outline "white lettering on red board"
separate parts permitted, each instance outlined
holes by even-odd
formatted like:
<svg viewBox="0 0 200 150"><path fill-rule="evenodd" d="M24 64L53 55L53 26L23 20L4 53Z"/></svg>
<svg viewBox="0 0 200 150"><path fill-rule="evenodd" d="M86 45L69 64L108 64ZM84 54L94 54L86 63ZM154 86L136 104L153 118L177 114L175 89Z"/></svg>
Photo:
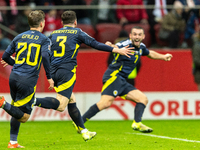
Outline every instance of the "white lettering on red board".
<svg viewBox="0 0 200 150"><path fill-rule="evenodd" d="M181 106L180 107L180 102L175 100L170 100L166 103L168 104L166 106L162 100L157 100L153 101L150 105L150 111L153 115L157 116L161 116L162 115L167 111L168 116L173 116L171 115L180 116L182 113L182 115L187 116L198 115L196 116L200 115L200 100L196 100L194 106L193 105L193 110L189 110L188 108L189 108L188 100L183 100L182 103L182 111L184 112L180 112L179 110ZM159 112L157 109L154 108L158 107L160 108Z"/></svg>

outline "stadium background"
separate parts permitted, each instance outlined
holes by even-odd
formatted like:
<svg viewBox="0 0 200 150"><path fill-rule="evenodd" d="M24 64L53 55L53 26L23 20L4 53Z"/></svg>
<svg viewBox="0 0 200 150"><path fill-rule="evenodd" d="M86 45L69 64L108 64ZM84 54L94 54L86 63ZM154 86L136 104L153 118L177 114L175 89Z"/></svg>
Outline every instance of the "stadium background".
<svg viewBox="0 0 200 150"><path fill-rule="evenodd" d="M192 73L192 57L190 49L167 49L159 48L157 49L153 49L161 53L170 53L174 56L170 62L166 62L159 60L152 60L146 57L142 57L142 65L139 73L136 79L136 87L145 93L149 99L149 103L144 114L143 119L200 119L200 95L197 90L197 86L194 81ZM109 53L94 50L83 45L84 49L80 48L78 56L77 80L75 86L74 91L77 101L78 106L80 110L83 114L89 107L100 99L100 93L102 85L102 76L107 67L107 60ZM133 120L133 111L135 104L129 101L125 101L118 97L117 97L112 106L98 114L92 119L97 120ZM31 120L71 120L66 110L62 113L51 110L46 110L41 108L35 107L30 119ZM0 95L4 95L9 103L11 99L9 92L9 85L8 83L11 67L4 68L0 64ZM44 70L42 67L37 86L37 92L36 96L40 97L49 96L56 96L55 91L48 91L48 83L46 79ZM36 6L36 9L48 10L53 8L60 9L93 9L100 8L97 6L90 6L89 4L92 0L87 0L87 7L83 6L58 6L54 7L50 6ZM111 41L113 42L119 34L120 30L116 31L119 25L115 24L116 28L107 24L105 28L112 32L103 37L99 36L96 37L98 41L105 42L105 37L112 37ZM4 110L0 109L0 121L9 121L10 117ZM0 28L10 33L13 37L17 34L8 28L0 24ZM82 30L87 32L89 35L93 36L96 34L88 28L87 29L80 25L78 27L83 28ZM150 36L145 28L146 37L144 43L149 47ZM125 6L121 9L125 9L144 8L139 6ZM13 8L2 6L0 6L0 10L12 10ZM22 10L26 9L22 6L18 7L15 9ZM150 9L154 7L150 5L145 7L146 9ZM116 9L116 6L110 6L111 9ZM0 57L2 57L3 51L0 53ZM167 6L167 8L171 8L174 6Z"/></svg>
<svg viewBox="0 0 200 150"><path fill-rule="evenodd" d="M149 104L148 104L144 114L143 119L153 120L164 119L200 119L200 94L197 90L197 87L194 81L192 73L192 58L190 49L170 49L166 50L160 49L154 49L161 53L170 53L174 56L170 62L166 62L158 60L152 60L146 57L142 57L142 67L136 79L136 87L145 93L149 100ZM89 49L79 50L78 58L77 79L74 91L77 101L78 107L83 114L89 107L100 99L100 93L102 85L102 76L107 67L106 61L108 57L109 53ZM118 97L117 97L112 106L98 114L92 119L95 120L133 120L133 112L135 104L129 101L125 101ZM33 121L56 120L70 120L67 110L61 113L53 110L47 110L37 107L35 107L29 120ZM0 65L0 93L6 97L6 100L11 101L11 98L9 94L9 88L8 81L11 67L4 68ZM44 70L42 67L37 86L37 92L36 96L40 97L49 96L56 96L55 91L51 92L48 91L48 83L46 79ZM2 108L0 111L0 121L9 121L10 117ZM0 57L2 56L3 52L1 52Z"/></svg>

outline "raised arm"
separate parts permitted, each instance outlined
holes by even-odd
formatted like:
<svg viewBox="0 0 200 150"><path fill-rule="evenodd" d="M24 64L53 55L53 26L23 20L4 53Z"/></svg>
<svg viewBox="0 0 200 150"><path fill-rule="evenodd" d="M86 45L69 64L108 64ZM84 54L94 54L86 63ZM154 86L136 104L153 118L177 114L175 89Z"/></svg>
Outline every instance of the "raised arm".
<svg viewBox="0 0 200 150"><path fill-rule="evenodd" d="M135 48L131 47L124 47L119 49L118 47L112 47L103 43L97 41L93 38L89 36L89 35L84 32L80 32L79 36L79 40L80 40L87 45L91 46L91 47L96 49L99 50L108 52L119 53L120 55L124 55L130 58L129 54L130 55L134 55L130 52L133 52L133 49Z"/></svg>
<svg viewBox="0 0 200 150"><path fill-rule="evenodd" d="M114 44L113 45L110 41L106 41L105 44L114 48L118 48L118 46Z"/></svg>
<svg viewBox="0 0 200 150"><path fill-rule="evenodd" d="M129 49L128 46L121 48L120 49L117 45L110 43L112 42L107 41L105 44L111 47L113 47L113 48L112 52L115 53L119 53L120 55L124 55L130 58L129 54L130 55L132 55L134 54L130 52L133 52L133 49L135 48L131 47ZM128 49L129 51L126 50Z"/></svg>
<svg viewBox="0 0 200 150"><path fill-rule="evenodd" d="M114 48L105 44L98 42L95 40L93 40L91 44L91 48L92 47L99 50L104 51L116 53L119 53L120 55L124 55L130 58L129 54L130 55L134 55L130 52L133 52L134 47L133 49L133 47L129 47L127 46L122 48L114 47Z"/></svg>
<svg viewBox="0 0 200 150"><path fill-rule="evenodd" d="M158 59L166 61L170 61L173 56L170 54L169 53L165 54L161 54L155 51L151 50L149 50L149 54L148 57L152 59Z"/></svg>

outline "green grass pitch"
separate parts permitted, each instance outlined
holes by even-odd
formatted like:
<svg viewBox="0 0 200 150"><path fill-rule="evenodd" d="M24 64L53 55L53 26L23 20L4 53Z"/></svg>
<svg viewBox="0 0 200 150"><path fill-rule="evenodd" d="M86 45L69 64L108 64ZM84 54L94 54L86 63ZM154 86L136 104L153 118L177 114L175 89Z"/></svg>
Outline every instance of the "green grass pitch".
<svg viewBox="0 0 200 150"><path fill-rule="evenodd" d="M18 141L21 145L25 146L27 150L42 150L46 149L51 150L200 150L200 120L144 120L143 123L153 128L155 130L151 133L142 133L138 131L133 131L131 127L132 121L90 121L85 124L89 130L97 132L97 136L93 139L86 142L82 139L81 135L76 133L71 121L56 121L32 122L30 121L24 124L21 124L20 132L18 137ZM9 122L0 122L0 149L5 150L9 141L9 131L10 129Z"/></svg>

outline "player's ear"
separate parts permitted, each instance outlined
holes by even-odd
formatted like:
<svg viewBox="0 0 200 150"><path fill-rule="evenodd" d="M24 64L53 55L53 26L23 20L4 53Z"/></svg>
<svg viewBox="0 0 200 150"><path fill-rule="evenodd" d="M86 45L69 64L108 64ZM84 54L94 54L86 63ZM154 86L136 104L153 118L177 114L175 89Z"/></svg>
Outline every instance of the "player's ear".
<svg viewBox="0 0 200 150"><path fill-rule="evenodd" d="M131 38L131 32L129 35L129 38Z"/></svg>
<svg viewBox="0 0 200 150"><path fill-rule="evenodd" d="M143 39L145 39L145 34L143 34Z"/></svg>
<svg viewBox="0 0 200 150"><path fill-rule="evenodd" d="M75 28L77 25L77 20L75 20L74 22Z"/></svg>
<svg viewBox="0 0 200 150"><path fill-rule="evenodd" d="M43 27L43 22L41 20L40 24L40 27Z"/></svg>

